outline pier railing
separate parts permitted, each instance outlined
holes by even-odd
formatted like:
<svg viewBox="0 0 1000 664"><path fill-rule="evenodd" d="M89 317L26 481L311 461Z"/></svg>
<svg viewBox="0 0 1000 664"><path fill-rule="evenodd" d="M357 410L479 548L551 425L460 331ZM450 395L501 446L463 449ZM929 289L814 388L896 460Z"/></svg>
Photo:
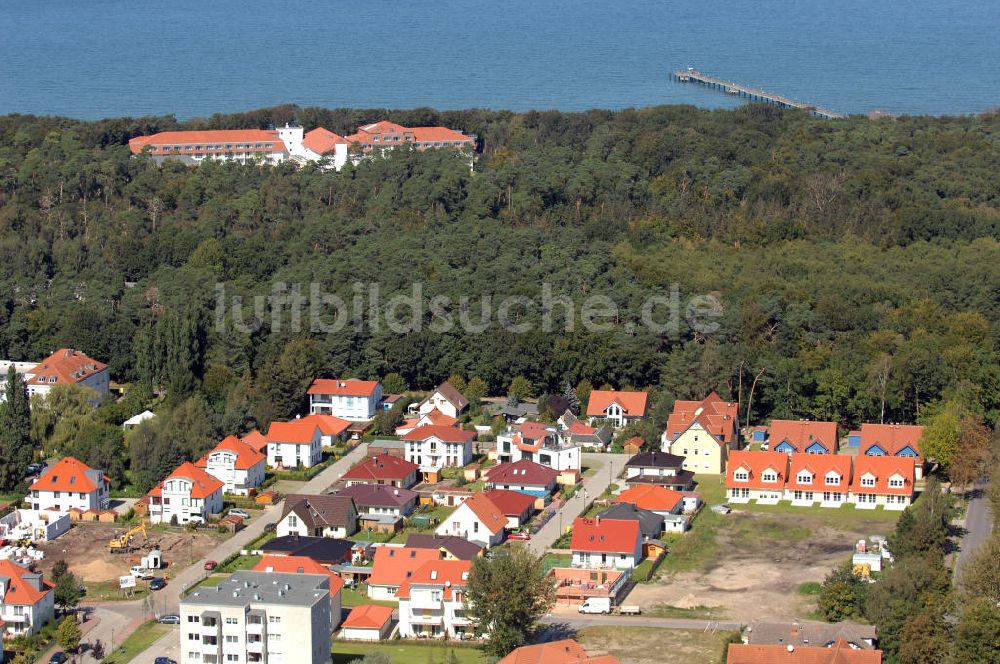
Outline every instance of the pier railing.
<svg viewBox="0 0 1000 664"><path fill-rule="evenodd" d="M691 82L723 91L729 94L747 98L753 101L769 103L788 108L804 110L818 117L830 119L843 118L843 115L830 110L773 93L768 92L761 89L717 78L692 68L674 71L673 78L679 82L687 83Z"/></svg>

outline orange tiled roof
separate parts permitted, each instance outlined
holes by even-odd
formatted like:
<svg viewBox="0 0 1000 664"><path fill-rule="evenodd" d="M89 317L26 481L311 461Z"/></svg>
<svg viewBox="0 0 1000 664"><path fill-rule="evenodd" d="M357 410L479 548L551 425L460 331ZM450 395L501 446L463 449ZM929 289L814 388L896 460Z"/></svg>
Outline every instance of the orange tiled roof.
<svg viewBox="0 0 1000 664"><path fill-rule="evenodd" d="M806 646L791 646L779 644L729 644L726 664L882 664L882 652L878 650L854 649L846 640L838 639L832 647Z"/></svg>
<svg viewBox="0 0 1000 664"><path fill-rule="evenodd" d="M259 430L255 429L244 436L243 436L241 440L259 452L264 452L267 444L267 439Z"/></svg>
<svg viewBox="0 0 1000 664"><path fill-rule="evenodd" d="M881 456L865 456L859 455L854 461L854 476L851 487L854 493L869 493L889 495L899 495L912 496L914 492L915 472L915 460L911 457ZM889 487L889 478L898 474L904 479L903 487ZM862 479L869 474L873 475L875 479L875 487L867 487L862 485Z"/></svg>
<svg viewBox="0 0 1000 664"><path fill-rule="evenodd" d="M418 422L426 418L430 425L448 427L454 427L459 422L459 418L452 417L447 415L436 408L421 417L417 422Z"/></svg>
<svg viewBox="0 0 1000 664"><path fill-rule="evenodd" d="M412 573L425 563L430 561L439 559L440 553L439 549L387 546L376 547L369 585L397 587L402 585Z"/></svg>
<svg viewBox="0 0 1000 664"><path fill-rule="evenodd" d="M579 643L571 639L566 639L547 643L525 646L516 649L498 662L498 664L618 664L619 660L610 656L603 656L595 658L590 657Z"/></svg>
<svg viewBox="0 0 1000 664"><path fill-rule="evenodd" d="M895 455L908 446L914 450L919 457L923 456L919 445L925 427L917 425L883 424L863 423L860 432L861 439L859 455L864 455L872 445L878 445L889 455Z"/></svg>
<svg viewBox="0 0 1000 664"><path fill-rule="evenodd" d="M25 382L29 385L74 384L106 369L107 365L92 359L82 352L67 348L61 348L39 363L28 372L33 377Z"/></svg>
<svg viewBox="0 0 1000 664"><path fill-rule="evenodd" d="M665 511L673 511L683 499L683 493L668 488L656 485L637 485L619 494L615 502L631 504L639 508L658 512Z"/></svg>
<svg viewBox="0 0 1000 664"><path fill-rule="evenodd" d="M329 578L330 591L331 597L342 590L345 582L338 575L311 558L300 556L264 555L260 562L254 567L252 571L272 573L291 573L324 575Z"/></svg>
<svg viewBox="0 0 1000 664"><path fill-rule="evenodd" d="M807 448L815 443L820 443L831 453L835 451L837 446L837 422L829 422L802 420L772 420L770 427L770 445L772 449L783 442L787 442L793 447L795 452L805 452Z"/></svg>
<svg viewBox="0 0 1000 664"><path fill-rule="evenodd" d="M365 629L381 629L391 620L393 611L392 607L368 604L354 606L347 618L342 624L342 628Z"/></svg>
<svg viewBox="0 0 1000 664"><path fill-rule="evenodd" d="M726 488L742 488L784 490L786 484L788 472L789 458L787 454L779 452L767 451L738 450L730 453L727 465ZM768 469L775 470L777 477L776 482L764 482L761 475ZM748 473L748 481L738 481L734 479L735 472L740 469L745 469Z"/></svg>
<svg viewBox="0 0 1000 664"><path fill-rule="evenodd" d="M577 518L574 522L570 550L603 553L634 553L640 540L639 522L635 520L620 520L604 519L599 518Z"/></svg>
<svg viewBox="0 0 1000 664"><path fill-rule="evenodd" d="M473 144L473 138L455 130L438 126L414 127L407 127L387 121L381 121L359 127L357 133L345 137L350 143L359 143L367 147L375 145L384 146L400 145L408 142L417 143L427 143L432 142Z"/></svg>
<svg viewBox="0 0 1000 664"><path fill-rule="evenodd" d="M463 502L459 509L463 506L468 507L491 534L495 535L502 531L506 526L507 522L505 514L501 508L482 492L474 494Z"/></svg>
<svg viewBox="0 0 1000 664"><path fill-rule="evenodd" d="M266 437L269 443L310 444L312 441L319 426L315 420L307 421L304 417L286 422L271 422Z"/></svg>
<svg viewBox="0 0 1000 664"><path fill-rule="evenodd" d="M795 490L818 491L828 491L842 493L848 493L851 481L851 457L839 454L815 454L795 453L790 456L790 467L786 487ZM804 469L813 475L812 483L799 483L799 476ZM839 484L826 484L826 477L833 470L840 478Z"/></svg>
<svg viewBox="0 0 1000 664"><path fill-rule="evenodd" d="M321 434L328 436L338 436L349 428L352 424L350 421L327 414L310 414L299 419L304 422L314 423L320 430Z"/></svg>
<svg viewBox="0 0 1000 664"><path fill-rule="evenodd" d="M595 390L591 392L586 415L598 417L604 414L606 410L613 402L621 406L626 416L633 417L644 417L646 413L648 394L644 392L610 391Z"/></svg>
<svg viewBox="0 0 1000 664"><path fill-rule="evenodd" d="M475 432L449 426L425 425L412 430L403 436L401 440L408 441L422 441L432 437L436 437L443 442L454 443L463 443L471 441L475 438Z"/></svg>
<svg viewBox="0 0 1000 664"><path fill-rule="evenodd" d="M370 381L354 379L315 379L308 390L308 394L334 395L347 396L358 396L371 397L375 392L378 385L378 381Z"/></svg>
<svg viewBox="0 0 1000 664"><path fill-rule="evenodd" d="M303 146L316 153L321 155L328 152L334 151L336 146L339 144L347 145L349 142L341 136L324 128L320 127L312 130L305 134L302 142Z"/></svg>
<svg viewBox="0 0 1000 664"><path fill-rule="evenodd" d="M156 153L166 152L160 146L183 146L189 150L190 146L201 145L200 152L231 152L237 150L234 144L256 144L265 145L259 149L271 152L286 152L284 143L274 130L244 129L236 130L202 130L161 132L156 134L132 138L129 142L129 148L133 154L139 154L148 146ZM217 149L209 147L214 145L222 146ZM242 150L250 149L257 150L257 148L238 148Z"/></svg>
<svg viewBox="0 0 1000 664"><path fill-rule="evenodd" d="M110 484L111 479L73 457L65 457L49 468L29 487L31 491L59 491L89 493L98 489L95 479L99 478Z"/></svg>
<svg viewBox="0 0 1000 664"><path fill-rule="evenodd" d="M503 514L510 516L519 516L523 514L527 511L533 509L535 498L527 494L516 491L496 489L489 491L483 493Z"/></svg>
<svg viewBox="0 0 1000 664"><path fill-rule="evenodd" d="M668 417L667 434L667 439L672 442L676 438L675 434L683 433L696 421L721 444L726 444L732 441L735 434L735 421L739 404L723 401L714 390L707 398L700 402L679 400L675 402L672 414Z"/></svg>
<svg viewBox="0 0 1000 664"><path fill-rule="evenodd" d="M574 421L567 429L570 433L584 435L591 435L597 432L596 428L587 425L580 421Z"/></svg>
<svg viewBox="0 0 1000 664"><path fill-rule="evenodd" d="M224 485L221 481L189 462L185 462L149 492L147 496L161 496L164 482L177 478L190 480L193 484L190 494L191 498L203 499L223 489Z"/></svg>
<svg viewBox="0 0 1000 664"><path fill-rule="evenodd" d="M34 605L49 593L54 587L53 583L42 580L42 590L38 589L30 583L24 580L24 576L33 574L30 570L20 566L9 560L0 560L0 576L7 577L10 581L2 602L8 605Z"/></svg>
<svg viewBox="0 0 1000 664"><path fill-rule="evenodd" d="M235 469L246 470L251 468L266 459L265 455L260 452L250 445L231 434L225 438L212 450L206 454L194 464L200 468L207 467L209 457L216 452L228 451L236 454Z"/></svg>
<svg viewBox="0 0 1000 664"><path fill-rule="evenodd" d="M409 589L414 585L429 586L435 587L439 586L443 588L443 599L452 600L455 588L463 588L467 585L473 562L464 560L434 560L425 563L419 568L401 585L396 597L400 599L409 599Z"/></svg>

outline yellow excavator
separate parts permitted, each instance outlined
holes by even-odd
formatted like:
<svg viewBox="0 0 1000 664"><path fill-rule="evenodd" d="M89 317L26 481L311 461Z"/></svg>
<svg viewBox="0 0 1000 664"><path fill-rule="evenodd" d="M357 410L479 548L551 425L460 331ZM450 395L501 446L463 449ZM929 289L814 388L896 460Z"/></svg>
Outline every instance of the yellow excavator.
<svg viewBox="0 0 1000 664"><path fill-rule="evenodd" d="M109 541L108 547L110 553L130 553L136 549L133 543L134 536L141 532L146 540L148 541L147 523L143 520L139 525L129 530L119 537Z"/></svg>

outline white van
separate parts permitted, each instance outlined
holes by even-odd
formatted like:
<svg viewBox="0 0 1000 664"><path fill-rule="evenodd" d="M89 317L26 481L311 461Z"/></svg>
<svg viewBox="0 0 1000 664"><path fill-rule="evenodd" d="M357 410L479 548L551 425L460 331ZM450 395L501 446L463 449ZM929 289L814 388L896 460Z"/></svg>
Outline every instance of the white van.
<svg viewBox="0 0 1000 664"><path fill-rule="evenodd" d="M585 600L578 608L578 613L591 614L608 614L612 612L611 599L606 597L603 598L593 597Z"/></svg>

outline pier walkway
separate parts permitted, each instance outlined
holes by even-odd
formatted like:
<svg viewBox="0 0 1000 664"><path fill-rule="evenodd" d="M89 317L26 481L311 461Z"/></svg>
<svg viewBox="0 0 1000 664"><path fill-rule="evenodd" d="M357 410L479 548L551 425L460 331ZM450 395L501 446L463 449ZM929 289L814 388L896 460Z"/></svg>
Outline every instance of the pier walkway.
<svg viewBox="0 0 1000 664"><path fill-rule="evenodd" d="M693 82L704 86L721 90L729 94L740 96L755 101L774 104L783 107L804 110L818 117L829 119L842 118L846 116L833 111L756 88L720 79L704 73L690 67L686 69L676 71L672 76L674 80L684 83Z"/></svg>

